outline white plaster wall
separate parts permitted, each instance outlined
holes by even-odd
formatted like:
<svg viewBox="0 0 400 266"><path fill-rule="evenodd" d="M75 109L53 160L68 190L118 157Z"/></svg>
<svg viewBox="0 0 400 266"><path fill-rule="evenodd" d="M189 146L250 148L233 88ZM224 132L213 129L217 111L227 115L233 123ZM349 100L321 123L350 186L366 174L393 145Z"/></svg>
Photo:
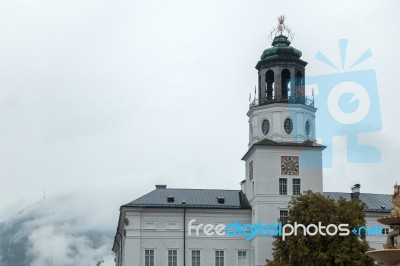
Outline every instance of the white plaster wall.
<svg viewBox="0 0 400 266"><path fill-rule="evenodd" d="M125 251L125 266L144 266L144 249L155 249L155 265L160 266L167 266L167 255L168 249L178 249L178 265L183 266L183 209L156 209L144 208L138 216L137 211L127 211L127 217L130 221L128 226L125 227L126 232ZM250 248L250 241L246 241L243 236L237 237L227 236L206 236L202 230L199 236L195 236L195 230L190 237L186 231L186 265L191 265L191 250L200 250L201 254L201 265L214 265L215 261L215 250L225 250L225 265L237 265L238 250L247 250L247 255L248 265L251 265ZM235 210L229 209L225 210L203 209L187 209L186 214L186 230L190 220L195 219L197 223L226 224L238 221L243 224L247 223L251 223L251 210ZM167 224L172 221L178 223L178 229L168 229ZM145 229L145 222L155 222L155 229Z"/></svg>
<svg viewBox="0 0 400 266"><path fill-rule="evenodd" d="M279 142L303 142L306 140L315 140L315 113L316 109L300 104L289 104L275 103L273 104L260 106L252 108L248 113L250 128L250 135L249 146L250 148L253 144L266 138ZM284 130L284 123L285 119L290 117L294 127L293 132L289 135ZM261 125L264 119L268 119L270 123L270 132L266 135L263 134ZM309 137L306 135L305 128L305 123L308 119L311 124Z"/></svg>
<svg viewBox="0 0 400 266"><path fill-rule="evenodd" d="M245 189L246 195L250 201L254 197L251 183L254 181L254 193L260 196L271 195L279 195L279 178L287 178L288 182L288 195L292 195L292 179L297 178L301 179L301 191L307 190L311 190L315 192L323 192L323 184L322 179L323 175L322 170L322 151L314 148L302 147L293 147L257 146L252 153L245 159L246 163L246 182ZM281 156L299 156L300 166L299 175L281 175ZM249 165L250 161L253 161L253 180L249 180ZM309 168L310 165L314 167Z"/></svg>
<svg viewBox="0 0 400 266"><path fill-rule="evenodd" d="M305 190L310 190L323 193L322 151L318 149L305 147L294 147L258 146L246 157L246 194L253 208L254 216L252 220L253 225L260 222L264 225L272 223L276 224L280 215L280 210L287 210L289 202L293 194L292 185L292 178L299 178L301 181L301 193ZM265 265L265 259L272 259L272 247L273 237L268 236L264 237L259 236L252 240L257 265ZM300 164L299 175L281 175L281 156L299 156ZM287 195L279 195L279 178L287 178ZM249 179L248 163L253 160L253 180ZM312 163L320 166L315 168L301 168L302 164L309 165ZM252 186L254 181L254 195Z"/></svg>
<svg viewBox="0 0 400 266"><path fill-rule="evenodd" d="M380 224L377 220L380 217L388 215L388 213L376 213L366 212L365 214L365 218L367 227L375 226L379 226L383 228L389 228L389 226ZM381 236L372 236L370 235L366 238L369 243L370 247L374 249L382 249L384 244L386 243L386 239L387 235Z"/></svg>

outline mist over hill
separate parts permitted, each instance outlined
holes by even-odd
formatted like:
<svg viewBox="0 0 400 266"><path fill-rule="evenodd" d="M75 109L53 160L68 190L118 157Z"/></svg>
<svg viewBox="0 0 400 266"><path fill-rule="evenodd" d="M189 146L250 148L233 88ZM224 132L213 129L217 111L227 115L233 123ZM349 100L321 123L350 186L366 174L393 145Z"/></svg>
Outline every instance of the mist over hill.
<svg viewBox="0 0 400 266"><path fill-rule="evenodd" d="M115 228L117 218L112 215L107 215L108 211L106 206L98 203L94 204L93 199L82 193L66 193L66 194L43 199L23 209L0 223L0 266L44 266L48 265L57 266L87 266L94 265L99 261L104 260L103 266L114 266L114 256L111 250Z"/></svg>

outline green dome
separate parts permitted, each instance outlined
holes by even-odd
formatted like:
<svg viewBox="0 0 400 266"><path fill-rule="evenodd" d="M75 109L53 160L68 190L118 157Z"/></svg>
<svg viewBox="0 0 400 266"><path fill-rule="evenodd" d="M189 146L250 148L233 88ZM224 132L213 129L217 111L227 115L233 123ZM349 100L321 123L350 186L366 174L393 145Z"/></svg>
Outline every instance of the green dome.
<svg viewBox="0 0 400 266"><path fill-rule="evenodd" d="M290 46L290 42L287 37L283 35L280 35L275 37L272 43L272 47L265 50L261 56L261 60L266 60L279 57L291 57L300 58L302 54L302 52Z"/></svg>

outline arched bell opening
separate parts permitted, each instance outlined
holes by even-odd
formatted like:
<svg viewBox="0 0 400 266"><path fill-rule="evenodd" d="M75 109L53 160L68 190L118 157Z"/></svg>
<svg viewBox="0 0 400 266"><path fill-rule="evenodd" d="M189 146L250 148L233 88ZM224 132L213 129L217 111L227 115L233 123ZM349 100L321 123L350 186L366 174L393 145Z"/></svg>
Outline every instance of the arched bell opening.
<svg viewBox="0 0 400 266"><path fill-rule="evenodd" d="M295 84L296 94L296 101L300 103L304 103L305 99L304 81L304 75L301 71L297 71L296 74Z"/></svg>
<svg viewBox="0 0 400 266"><path fill-rule="evenodd" d="M290 93L289 94L290 84L290 71L287 69L283 69L281 73L281 90L282 100L287 100Z"/></svg>
<svg viewBox="0 0 400 266"><path fill-rule="evenodd" d="M270 100L274 99L274 73L272 70L268 70L265 75L266 87L266 97L267 101Z"/></svg>

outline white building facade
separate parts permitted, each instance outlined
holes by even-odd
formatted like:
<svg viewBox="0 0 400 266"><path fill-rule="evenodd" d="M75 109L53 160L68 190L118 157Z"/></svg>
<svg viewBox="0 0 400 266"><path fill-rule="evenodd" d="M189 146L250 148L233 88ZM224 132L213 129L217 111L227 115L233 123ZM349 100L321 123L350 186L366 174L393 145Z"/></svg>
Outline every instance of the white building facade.
<svg viewBox="0 0 400 266"><path fill-rule="evenodd" d="M265 50L256 66L258 73L258 92L247 114L249 118L249 137L248 150L242 159L245 163L245 178L241 183L241 190L170 189L160 185L153 191L121 207L119 221L113 249L116 254L116 266L264 266L267 259L272 259L272 250L273 236L256 236L248 240L245 235L219 235L219 224L276 224L279 220L284 220L288 213L288 204L292 196L299 195L306 190L323 193L322 153L325 147L316 142L315 116L316 110L313 100L306 97L304 87L305 70L306 62L300 59L302 53L291 46L287 36L281 35L275 37L271 47ZM348 198L357 197L367 203L366 215L368 224L374 225L378 216L388 213L391 208L391 195L362 194L358 190L351 193L330 192L325 194L335 199L342 197ZM386 239L382 236L368 237L373 248L380 248Z"/></svg>
<svg viewBox="0 0 400 266"><path fill-rule="evenodd" d="M204 227L198 227L202 224L214 225L238 222L242 224L250 224L251 210L246 202L242 209L240 205L230 206L233 202L239 199L239 191L220 192L219 190L186 190L158 188L149 195L145 202L153 201L149 198L156 198L160 195L175 194L174 201L179 201L167 207L158 206L141 208L131 206L140 205L141 201L137 201L129 206L122 207L119 228L124 230L116 238L114 249L117 255L117 265L180 265L251 265L251 247L250 242L245 240L240 236L230 236L226 235L220 236L215 233L215 227L209 230ZM225 204L218 204L215 194L225 199ZM202 198L195 204L190 203L196 198ZM188 199L186 203L182 205L182 198ZM215 203L207 202L215 199ZM199 228L198 233L195 228Z"/></svg>

